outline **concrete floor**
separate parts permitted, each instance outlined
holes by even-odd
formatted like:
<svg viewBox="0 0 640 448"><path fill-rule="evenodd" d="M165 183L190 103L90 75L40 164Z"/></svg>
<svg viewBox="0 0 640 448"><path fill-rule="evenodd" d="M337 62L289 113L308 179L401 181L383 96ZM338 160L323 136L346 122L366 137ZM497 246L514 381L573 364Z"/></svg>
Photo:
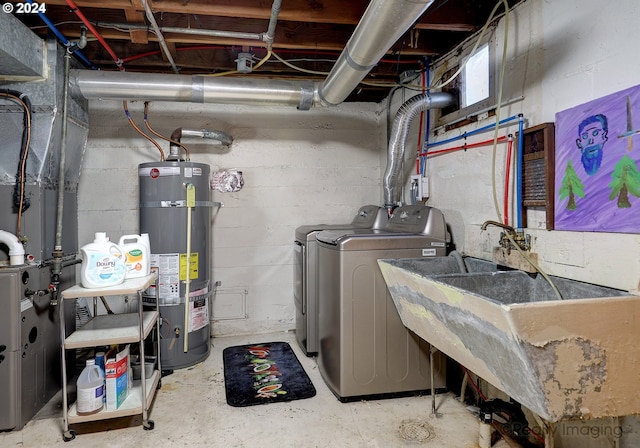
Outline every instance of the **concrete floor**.
<svg viewBox="0 0 640 448"><path fill-rule="evenodd" d="M201 447L247 447L251 446L304 447L391 447L414 446L464 448L477 446L479 424L477 419L451 394L438 395L436 403L442 416L438 418L431 417L431 396L340 403L321 379L315 359L304 356L297 344L293 333L274 333L269 334L216 338L212 340L212 351L207 360L193 367L176 371L162 380L162 386L156 396L149 416L155 423L155 430L145 431L140 424L140 418L103 421L95 425L76 425L78 434L75 440L65 443L62 439L61 395L54 397L50 404L20 431L0 433L0 447L47 447L52 446L77 447L155 447L178 446ZM227 405L225 397L222 352L228 346L271 341L286 341L291 345L317 390L316 396L309 399L265 405L237 408Z"/></svg>

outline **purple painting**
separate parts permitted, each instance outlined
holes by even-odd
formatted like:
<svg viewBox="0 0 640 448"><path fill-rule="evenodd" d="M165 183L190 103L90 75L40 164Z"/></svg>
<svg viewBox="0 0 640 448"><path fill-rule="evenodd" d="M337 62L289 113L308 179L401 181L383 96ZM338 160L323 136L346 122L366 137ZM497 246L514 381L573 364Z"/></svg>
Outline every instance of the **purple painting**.
<svg viewBox="0 0 640 448"><path fill-rule="evenodd" d="M640 86L636 86L558 113L556 115L555 186L555 230L640 233L640 174L638 170L640 159Z"/></svg>

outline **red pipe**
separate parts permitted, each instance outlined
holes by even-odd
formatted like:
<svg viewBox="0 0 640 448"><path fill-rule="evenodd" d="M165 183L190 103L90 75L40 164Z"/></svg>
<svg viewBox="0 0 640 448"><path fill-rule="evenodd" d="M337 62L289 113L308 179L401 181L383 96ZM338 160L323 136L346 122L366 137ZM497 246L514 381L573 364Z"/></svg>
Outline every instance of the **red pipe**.
<svg viewBox="0 0 640 448"><path fill-rule="evenodd" d="M508 135L508 143L506 163L505 171L504 202L504 224L509 226L509 194L510 174L512 153L513 139L512 135Z"/></svg>
<svg viewBox="0 0 640 448"><path fill-rule="evenodd" d="M420 156L428 157L444 153L462 150L464 150L481 146L485 146L494 142L494 139L491 139L483 141L469 144L465 144L460 146L434 151L425 152L420 154ZM502 136L495 141L502 142L508 138L506 136Z"/></svg>
<svg viewBox="0 0 640 448"><path fill-rule="evenodd" d="M123 63L122 59L118 58L115 53L104 39L96 29L86 17L80 10L73 0L66 0L66 2L74 13L76 14L98 40L110 55L116 64L120 71L124 71Z"/></svg>

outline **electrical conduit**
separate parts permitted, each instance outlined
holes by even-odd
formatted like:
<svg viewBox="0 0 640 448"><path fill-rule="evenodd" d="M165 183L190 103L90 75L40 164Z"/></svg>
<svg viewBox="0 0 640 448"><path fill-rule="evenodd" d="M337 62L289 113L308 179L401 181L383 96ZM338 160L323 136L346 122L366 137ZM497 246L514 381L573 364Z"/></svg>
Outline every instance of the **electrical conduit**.
<svg viewBox="0 0 640 448"><path fill-rule="evenodd" d="M178 75L179 71L177 67L169 50L165 40L159 28L152 11L148 4L147 0L141 0L145 11L146 16L150 23L155 33L160 45L162 49L174 72Z"/></svg>

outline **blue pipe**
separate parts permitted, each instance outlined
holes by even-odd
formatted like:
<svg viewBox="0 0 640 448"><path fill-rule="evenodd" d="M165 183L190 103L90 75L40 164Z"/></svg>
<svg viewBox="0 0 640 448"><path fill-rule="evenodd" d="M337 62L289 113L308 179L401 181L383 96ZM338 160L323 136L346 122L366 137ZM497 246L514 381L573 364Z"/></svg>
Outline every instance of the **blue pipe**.
<svg viewBox="0 0 640 448"><path fill-rule="evenodd" d="M48 27L55 35L65 47L69 48L72 44L57 28L45 14L41 12L37 12L39 16ZM98 68L86 58L86 56L79 50L77 49L72 52L88 66L94 70L98 70ZM25 0L30 4L32 4L34 0Z"/></svg>
<svg viewBox="0 0 640 448"><path fill-rule="evenodd" d="M516 214L517 222L517 227L519 230L522 226L522 202L523 164L524 156L523 158L524 138L523 134L524 122L523 114L518 114L518 142L517 149L518 153L517 162L517 189L516 200L517 210Z"/></svg>
<svg viewBox="0 0 640 448"><path fill-rule="evenodd" d="M432 147L459 140L493 128L497 125L495 123L493 124L487 125L477 129L461 134L461 135L444 140L428 144L427 147ZM498 126L518 118L518 115L512 116L499 121Z"/></svg>

